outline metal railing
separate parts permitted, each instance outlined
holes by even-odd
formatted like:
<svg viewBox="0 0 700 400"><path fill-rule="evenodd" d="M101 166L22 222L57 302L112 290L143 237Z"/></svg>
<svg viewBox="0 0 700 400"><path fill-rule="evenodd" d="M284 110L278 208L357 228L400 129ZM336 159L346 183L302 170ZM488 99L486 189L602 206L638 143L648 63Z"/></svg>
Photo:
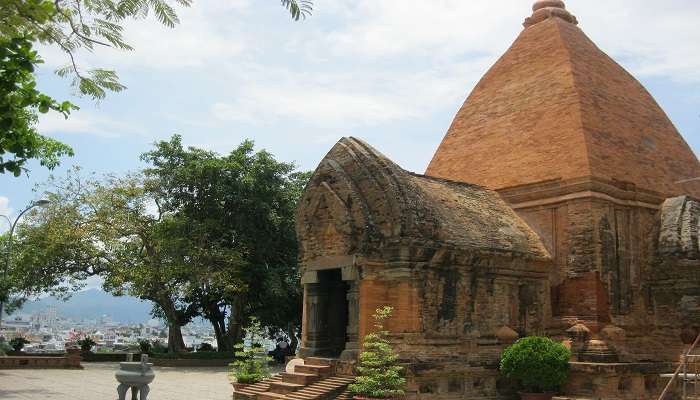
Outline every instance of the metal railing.
<svg viewBox="0 0 700 400"><path fill-rule="evenodd" d="M693 365L695 369L691 376L689 376L688 367L688 361L691 359L700 359L700 355L691 354L700 341L700 333L693 343L685 353L681 357L681 362L665 387L658 400L664 400L670 389L680 374L683 378L682 391L682 399L686 400L688 395L687 388L688 382L692 377L695 395L697 399L698 373L698 362L694 362Z"/></svg>

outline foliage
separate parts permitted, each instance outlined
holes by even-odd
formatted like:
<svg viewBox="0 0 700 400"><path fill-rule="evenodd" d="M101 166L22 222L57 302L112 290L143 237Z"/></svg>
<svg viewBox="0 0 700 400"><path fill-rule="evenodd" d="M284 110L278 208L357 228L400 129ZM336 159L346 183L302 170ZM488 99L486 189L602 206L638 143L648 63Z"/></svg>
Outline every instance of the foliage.
<svg viewBox="0 0 700 400"><path fill-rule="evenodd" d="M80 287L85 278L97 275L102 276L104 289L116 295L128 294L154 303L153 315L167 321L169 351L178 352L184 348L180 327L200 315L208 319L215 329L218 351L233 351L233 344L243 338L243 325L250 315L258 315L263 325L293 335L300 324L301 294L297 264L297 248L294 225L294 211L309 174L294 172L294 165L278 161L266 151L254 151L253 142L246 141L225 156L195 148L184 148L178 135L169 141L156 144L156 148L142 157L151 165L144 173L124 176L84 177L79 169L72 170L64 179L53 178L42 188L52 205L41 212L30 212L17 228L8 280L13 298L21 299L46 292L63 296Z"/></svg>
<svg viewBox="0 0 700 400"><path fill-rule="evenodd" d="M569 367L570 351L562 344L545 337L524 337L505 350L501 357L500 370L506 377L517 380L524 391L531 393L545 393L557 391L565 381Z"/></svg>
<svg viewBox="0 0 700 400"><path fill-rule="evenodd" d="M260 322L255 317L251 317L250 322L246 330L252 345L247 347L242 343L236 344L235 348L236 350L235 355L237 359L229 365L233 368L230 376L234 377L237 383L246 384L251 384L259 382L271 375L267 365L272 359L266 355L265 351L261 344L264 337L264 332Z"/></svg>
<svg viewBox="0 0 700 400"><path fill-rule="evenodd" d="M145 19L149 14L153 14L159 22L168 27L174 27L179 21L172 4L187 6L191 5L191 0L104 0L96 1L74 0L5 0L5 4L0 9L0 37L13 38L29 33L44 44L55 46L65 54L69 63L56 71L58 75L71 77L73 87L80 93L96 99L104 98L107 90L117 92L125 88L118 80L117 75L114 71L98 68L85 71L80 68L76 60L77 54L80 50L94 51L97 47L108 47L120 50L132 50L131 46L123 40L123 25L130 20Z"/></svg>
<svg viewBox="0 0 700 400"><path fill-rule="evenodd" d="M12 346L8 345L10 344L3 340L0 340L0 356L5 356L10 352L13 350Z"/></svg>
<svg viewBox="0 0 700 400"><path fill-rule="evenodd" d="M104 98L107 91L118 92L124 89L115 71L101 68L85 70L78 65L77 56L81 50L92 52L99 48L111 48L124 51L134 50L123 38L124 25L133 20L143 20L152 14L162 25L172 28L180 22L174 6L190 7L192 0L101 0L97 1L75 0L5 0L0 8L0 38L14 38L29 34L38 39L41 43L54 46L66 55L68 63L55 72L60 76L70 77L74 88L80 93L96 99ZM313 2L309 0L282 0L282 5L287 9L294 21L311 14Z"/></svg>
<svg viewBox="0 0 700 400"><path fill-rule="evenodd" d="M19 336L11 339L9 342L10 345L15 352L21 352L25 345L31 343L26 338Z"/></svg>
<svg viewBox="0 0 700 400"><path fill-rule="evenodd" d="M168 347L164 345L161 341L157 340L156 340L152 342L151 350L153 354L160 354L167 353L168 349Z"/></svg>
<svg viewBox="0 0 700 400"><path fill-rule="evenodd" d="M281 0L282 5L289 11L293 19L297 21L310 15L313 9L313 0Z"/></svg>
<svg viewBox="0 0 700 400"><path fill-rule="evenodd" d="M214 347L209 343L202 343L198 346L197 351L200 352L211 352L215 351Z"/></svg>
<svg viewBox="0 0 700 400"><path fill-rule="evenodd" d="M152 350L152 345L150 341L146 339L143 339L138 342L140 352L143 353L150 354Z"/></svg>
<svg viewBox="0 0 700 400"><path fill-rule="evenodd" d="M86 336L76 342L80 347L83 352L88 352L97 344L91 337L87 336Z"/></svg>
<svg viewBox="0 0 700 400"><path fill-rule="evenodd" d="M36 129L37 112L44 113L51 111L59 112L66 118L76 106L66 101L60 103L37 90L34 73L35 66L43 62L32 47L32 37L24 35L12 38L0 37L0 132L0 173L9 172L19 177L29 159L37 159L42 166L52 169L58 165L60 156L73 155L72 149L64 144L39 134Z"/></svg>
<svg viewBox="0 0 700 400"><path fill-rule="evenodd" d="M376 331L365 336L363 344L363 350L360 355L357 369L358 373L354 383L349 386L350 391L357 395L381 399L399 397L404 395L405 378L401 374L403 367L398 365L398 355L394 352L388 340L389 332L384 329L384 323L393 313L393 307L387 306L377 309L374 315Z"/></svg>
<svg viewBox="0 0 700 400"><path fill-rule="evenodd" d="M294 164L276 161L271 154L264 151L255 152L252 141L245 141L226 156L195 148L184 148L180 137L176 135L170 141L157 143L155 149L143 155L142 159L151 165L145 172L149 189L160 199L159 208L169 216L170 249L182 263L182 268L187 271L189 284L187 298L214 327L219 351L232 351L234 343L242 339L242 327L249 315L258 315L265 326L287 329L289 324L300 325L301 294L297 269L297 248L294 225L294 214L297 203L309 174L294 173Z"/></svg>

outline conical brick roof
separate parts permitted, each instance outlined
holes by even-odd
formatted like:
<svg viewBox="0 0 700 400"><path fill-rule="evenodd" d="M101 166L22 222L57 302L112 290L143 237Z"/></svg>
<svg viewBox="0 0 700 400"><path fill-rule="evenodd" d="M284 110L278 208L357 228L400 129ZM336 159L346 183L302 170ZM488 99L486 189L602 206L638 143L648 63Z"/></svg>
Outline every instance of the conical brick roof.
<svg viewBox="0 0 700 400"><path fill-rule="evenodd" d="M668 196L684 194L700 197L700 184L696 181L680 183L700 176L700 162L664 112L639 82L593 43L577 25L577 21L558 0L548 0L535 3L533 16L526 20L525 28L510 48L480 81L457 114L427 170L428 175L500 189L548 181L590 177L633 184L639 188Z"/></svg>

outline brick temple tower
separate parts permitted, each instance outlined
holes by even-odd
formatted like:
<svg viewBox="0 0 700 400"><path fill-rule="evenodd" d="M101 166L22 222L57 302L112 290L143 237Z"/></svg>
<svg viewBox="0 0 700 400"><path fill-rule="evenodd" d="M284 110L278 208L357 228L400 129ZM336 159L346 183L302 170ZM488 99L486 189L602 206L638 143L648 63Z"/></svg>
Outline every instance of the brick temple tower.
<svg viewBox="0 0 700 400"><path fill-rule="evenodd" d="M632 359L650 359L649 348L658 349L668 333L649 330L654 306L652 298L657 215L665 198L684 195L700 199L700 163L659 105L638 81L596 46L578 26L578 21L559 0L542 0L534 3L532 16L526 19L523 31L510 48L480 81L459 111L427 169L426 175L487 186L497 191L542 238L557 265L551 276L552 294L552 334L576 321L581 322L595 334L607 326L625 329L628 345L636 341L636 346L619 345L619 351ZM676 357L678 348L673 347L667 357ZM658 332L658 343L651 338Z"/></svg>
<svg viewBox="0 0 700 400"><path fill-rule="evenodd" d="M359 138L342 138L326 155L312 175L298 205L296 223L304 301L300 357L306 360L280 384L261 385L260 390L295 391L289 399L315 389L305 382L333 373L352 374L365 334L372 330L372 315L379 306L390 305L396 311L387 326L406 373L408 400L502 400L513 396L499 381L498 364L503 349L521 336L546 335L570 345L573 355L568 383L563 391L570 398L602 398L614 400L656 399L664 384L659 375L672 370L687 341L700 330L700 162L665 114L641 84L603 52L579 29L577 20L560 0L539 0L516 41L480 81L457 114L424 175L407 172ZM282 398L273 393L255 399Z"/></svg>

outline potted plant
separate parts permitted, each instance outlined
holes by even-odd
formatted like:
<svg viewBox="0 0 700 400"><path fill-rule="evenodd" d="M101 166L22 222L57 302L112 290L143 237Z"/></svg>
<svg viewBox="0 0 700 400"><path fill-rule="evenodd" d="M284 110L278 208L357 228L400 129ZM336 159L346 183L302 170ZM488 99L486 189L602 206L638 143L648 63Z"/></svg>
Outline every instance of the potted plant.
<svg viewBox="0 0 700 400"><path fill-rule="evenodd" d="M80 347L82 353L88 353L91 351L92 347L96 345L96 342L91 338L87 336L86 336L76 342Z"/></svg>
<svg viewBox="0 0 700 400"><path fill-rule="evenodd" d="M521 390L520 395L522 400L551 400L553 396L565 382L567 376L571 351L562 344L545 337L525 337L517 341L503 352L500 363L500 370L506 377L517 382Z"/></svg>
<svg viewBox="0 0 700 400"><path fill-rule="evenodd" d="M246 328L250 341L251 345L247 347L242 343L234 345L236 360L228 365L232 368L230 376L233 380L231 381L235 391L239 391L250 385L260 382L271 376L268 367L271 357L267 356L261 344L263 337L263 330L259 322L255 317L251 317L250 325Z"/></svg>
<svg viewBox="0 0 700 400"><path fill-rule="evenodd" d="M25 345L30 343L26 338L18 336L10 340L9 343L12 348L14 353L20 353L24 347Z"/></svg>
<svg viewBox="0 0 700 400"><path fill-rule="evenodd" d="M403 369L398 363L398 356L393 350L388 340L389 332L384 329L384 322L394 312L392 307L387 306L377 309L373 316L375 320L375 332L366 335L363 342L363 350L360 354L357 369L358 373L354 383L348 386L356 400L384 399L402 399L405 395L404 389L406 382L405 378L401 375Z"/></svg>

